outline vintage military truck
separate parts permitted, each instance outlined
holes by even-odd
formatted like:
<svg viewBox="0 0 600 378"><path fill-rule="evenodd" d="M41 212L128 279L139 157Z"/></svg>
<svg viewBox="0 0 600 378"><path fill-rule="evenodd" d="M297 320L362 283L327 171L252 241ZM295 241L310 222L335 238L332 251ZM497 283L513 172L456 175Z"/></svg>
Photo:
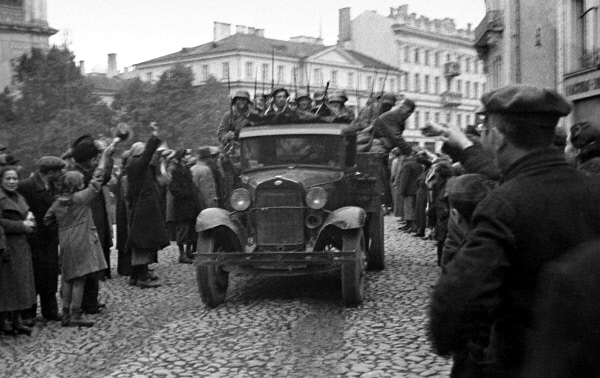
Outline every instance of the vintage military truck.
<svg viewBox="0 0 600 378"><path fill-rule="evenodd" d="M196 229L199 233L196 262L198 289L203 302L211 308L225 301L229 273L234 271L246 274L279 276L313 274L338 270L341 274L343 303L348 306L357 305L363 301L366 269L379 270L384 269L384 243L383 212L380 199L382 184L379 176L383 154L356 153L356 132L348 124L292 124L249 127L242 130L239 137L241 161L241 186L232 192L229 201L232 211L219 208L204 209L197 218Z"/></svg>

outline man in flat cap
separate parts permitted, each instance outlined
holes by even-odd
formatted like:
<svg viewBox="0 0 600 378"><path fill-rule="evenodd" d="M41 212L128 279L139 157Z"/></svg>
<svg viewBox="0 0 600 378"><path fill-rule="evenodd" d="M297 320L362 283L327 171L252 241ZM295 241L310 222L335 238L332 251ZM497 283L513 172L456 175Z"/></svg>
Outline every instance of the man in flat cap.
<svg viewBox="0 0 600 378"><path fill-rule="evenodd" d="M478 204L471 219L472 229L452 260L446 266L433 290L430 312L430 332L435 350L441 355L457 354L468 355L463 364L455 364L453 374L471 373L506 377L521 376L525 357L531 346L527 344L528 337L534 330L533 318L535 293L541 269L550 262L581 243L600 236L600 176L591 176L570 167L561 151L552 146L556 126L560 118L570 113L572 105L554 91L526 85L510 85L482 96L484 120L480 148L454 128L446 133L447 142L462 148L461 161L469 163L465 167L477 168L484 165L471 164L473 159L488 155L501 173L501 184Z"/></svg>
<svg viewBox="0 0 600 378"><path fill-rule="evenodd" d="M32 176L19 182L18 191L26 200L35 218L36 224L35 232L27 238L31 247L36 292L40 299L42 317L48 320L56 321L60 320L56 295L58 286L59 264L58 244L58 229L51 230L45 225L43 220L46 213L52 204L55 196L59 194L55 186L61 175L66 163L58 157L50 156L40 158L37 164L37 170ZM23 313L23 319L35 319L38 306L34 304L32 308Z"/></svg>

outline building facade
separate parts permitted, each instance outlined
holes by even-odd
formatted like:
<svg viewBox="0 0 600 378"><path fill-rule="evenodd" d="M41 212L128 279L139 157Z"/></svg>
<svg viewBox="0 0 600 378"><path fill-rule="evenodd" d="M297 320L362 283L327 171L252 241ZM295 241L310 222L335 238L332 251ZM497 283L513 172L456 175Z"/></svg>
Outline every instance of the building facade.
<svg viewBox="0 0 600 378"><path fill-rule="evenodd" d="M0 0L0 91L11 84L12 74L12 64L15 59L28 52L33 48L49 49L49 37L57 32L57 30L50 28L47 21L46 0Z"/></svg>
<svg viewBox="0 0 600 378"><path fill-rule="evenodd" d="M475 122L474 110L480 105L479 98L486 90L486 77L483 70L483 64L473 47L474 33L470 25L465 29L457 29L453 20L448 18L440 20L408 13L408 5L404 5L391 9L389 15L385 16L372 11L365 11L354 19L350 18L350 8L340 9L339 28L339 45L371 56L397 68L407 74L401 76L398 88L402 93L416 102L417 107L415 113L409 119L405 135L408 140L430 149L439 149L441 143L421 135L419 129L427 122L455 124L464 127ZM379 80L383 79L384 72L379 71L378 76Z"/></svg>
<svg viewBox="0 0 600 378"><path fill-rule="evenodd" d="M381 91L384 86L386 90L397 92L402 72L397 68L359 52L337 46L325 46L319 38L300 36L287 41L265 38L264 30L237 25L234 34L231 34L231 25L214 22L214 41L195 47L182 49L181 51L134 65L133 72L144 81L155 81L167 70L179 63L190 67L194 73L196 85L200 85L212 76L230 86L230 94L234 94L237 90L247 90L251 95L269 92L272 86L283 86L292 93L300 89L309 89L310 93L318 89L323 90L329 81L329 93L335 90L345 90L348 98L347 107L363 107L372 91ZM378 75L387 70L389 74L386 82L375 80Z"/></svg>

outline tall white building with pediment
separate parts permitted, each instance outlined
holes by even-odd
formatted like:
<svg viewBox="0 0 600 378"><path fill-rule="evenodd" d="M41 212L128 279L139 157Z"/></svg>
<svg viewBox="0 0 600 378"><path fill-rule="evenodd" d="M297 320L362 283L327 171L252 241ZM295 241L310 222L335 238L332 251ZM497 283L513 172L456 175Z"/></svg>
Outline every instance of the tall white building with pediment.
<svg viewBox="0 0 600 378"><path fill-rule="evenodd" d="M390 9L388 16L379 14L374 11L365 11L352 20L349 8L340 9L338 45L365 54L382 61L406 73L400 79L399 90L417 103L417 109L409 120L405 134L408 139L433 149L432 140L422 136L418 130L428 121L450 123L464 127L475 122L474 110L480 105L479 99L486 90L486 79L482 62L478 57L474 45L474 32L469 24L464 30L457 28L453 19L431 19L408 12L408 4Z"/></svg>
<svg viewBox="0 0 600 378"><path fill-rule="evenodd" d="M349 99L346 106L363 108L372 90L376 92L383 89L397 93L400 91L401 70L365 54L338 46L325 46L319 38L301 36L292 38L288 41L265 38L264 30L237 25L232 35L230 24L215 22L213 41L194 47L184 48L177 52L136 64L132 72L145 81L156 81L162 73L180 63L192 68L195 78L195 84L199 85L212 76L225 83L229 83L231 95L238 90L248 90L253 97L256 82L257 93L269 92L272 86L283 86L292 93L297 89L308 89L312 92L318 89L323 89L329 81L329 91L344 89ZM386 70L389 74L384 82L383 74Z"/></svg>

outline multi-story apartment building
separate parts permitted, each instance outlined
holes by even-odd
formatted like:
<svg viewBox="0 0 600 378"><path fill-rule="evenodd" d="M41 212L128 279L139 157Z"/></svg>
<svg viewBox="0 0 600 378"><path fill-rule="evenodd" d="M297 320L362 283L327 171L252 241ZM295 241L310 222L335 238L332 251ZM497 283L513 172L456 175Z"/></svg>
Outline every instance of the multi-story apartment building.
<svg viewBox="0 0 600 378"><path fill-rule="evenodd" d="M350 18L350 8L340 9L339 30L339 45L366 54L406 72L401 78L398 89L406 96L414 100L417 105L416 111L409 119L405 134L407 139L430 149L434 149L434 139L422 137L418 129L429 121L439 123L452 123L464 127L475 122L474 110L480 105L479 98L486 90L486 80L482 63L478 58L474 46L474 33L470 25L465 29L458 29L452 19L433 19L408 13L408 5L403 5L396 8L391 8L389 15L385 16L372 11L365 11L354 19ZM380 71L377 77L382 77L384 73ZM439 141L435 148L441 147Z"/></svg>
<svg viewBox="0 0 600 378"><path fill-rule="evenodd" d="M0 0L0 91L11 84L12 72L12 61L22 55L29 52L33 47L45 49L49 49L49 37L57 32L57 30L50 28L47 21L46 0Z"/></svg>
<svg viewBox="0 0 600 378"><path fill-rule="evenodd" d="M247 90L253 95L256 82L257 93L269 92L272 86L284 86L290 90L310 88L311 93L318 89L323 89L329 81L329 91L344 89L349 97L347 107L364 106L372 90L380 91L384 85L386 90L398 92L401 70L361 53L338 46L324 46L321 39L309 37L295 37L288 41L265 38L264 30L237 25L234 34L230 34L231 24L214 22L214 40L196 47L184 48L181 51L134 65L135 69L130 73L136 73L142 80L153 81L158 79L162 73L179 63L191 67L195 76L195 84L200 85L211 76L229 84L231 94L238 90ZM382 79L385 71L389 72L385 84Z"/></svg>
<svg viewBox="0 0 600 378"><path fill-rule="evenodd" d="M543 3L535 0L486 0L487 14L476 29L475 45L487 68L489 88L493 89L499 86L514 83L522 83L555 89L573 101L574 109L571 115L563 120L563 126L569 126L576 122L585 120L600 125L600 37L599 0L555 0Z"/></svg>

